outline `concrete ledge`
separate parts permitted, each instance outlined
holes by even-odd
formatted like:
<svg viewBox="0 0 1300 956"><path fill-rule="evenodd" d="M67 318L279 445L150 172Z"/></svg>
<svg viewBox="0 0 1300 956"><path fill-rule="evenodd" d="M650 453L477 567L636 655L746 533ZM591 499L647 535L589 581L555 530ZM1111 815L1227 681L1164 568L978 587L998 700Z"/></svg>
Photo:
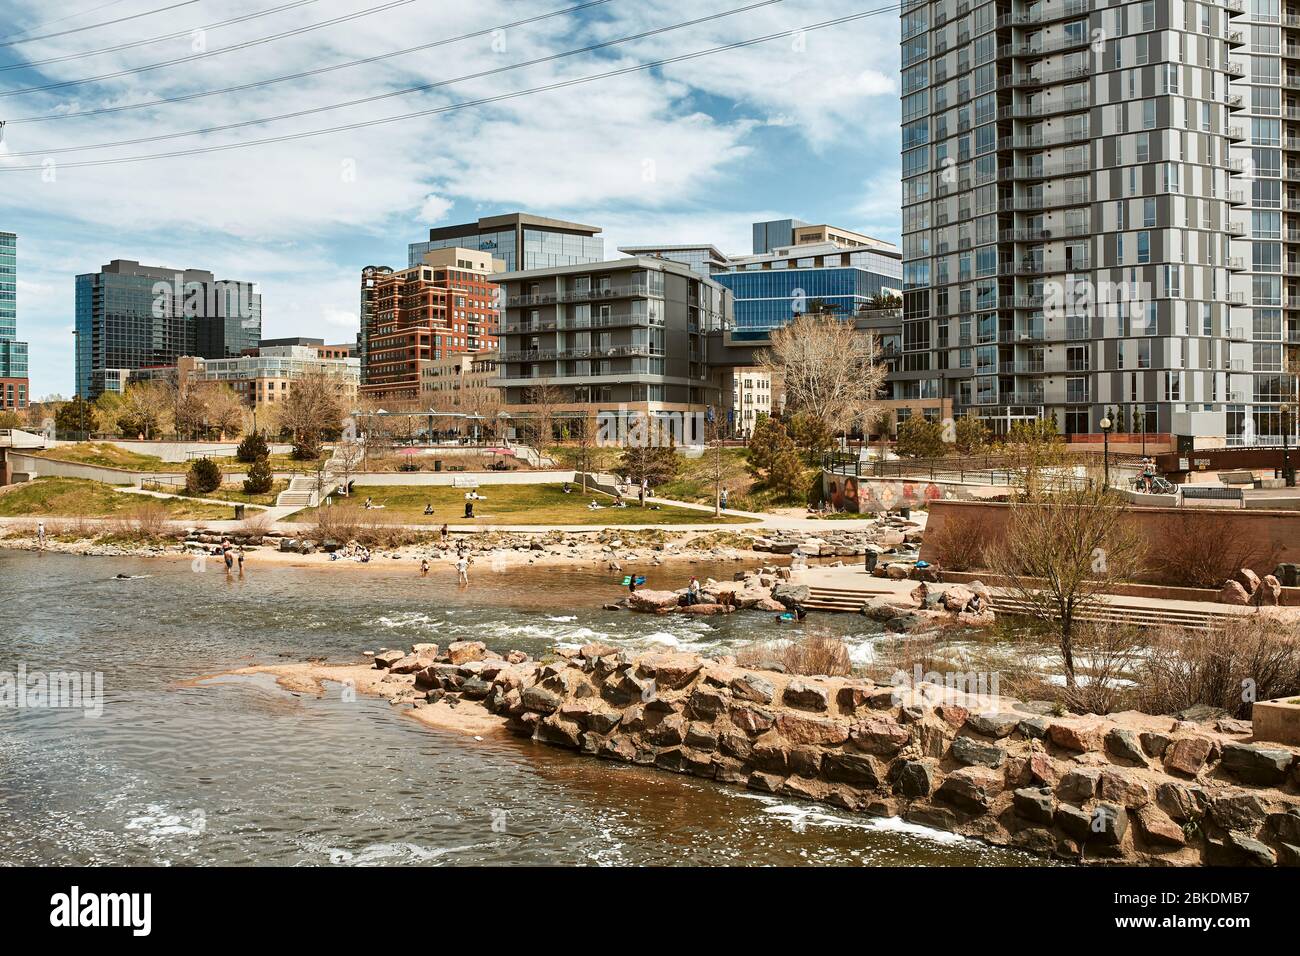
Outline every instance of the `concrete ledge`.
<svg viewBox="0 0 1300 956"><path fill-rule="evenodd" d="M1300 697L1257 702L1253 704L1252 713L1254 740L1285 744L1292 746L1300 746Z"/></svg>

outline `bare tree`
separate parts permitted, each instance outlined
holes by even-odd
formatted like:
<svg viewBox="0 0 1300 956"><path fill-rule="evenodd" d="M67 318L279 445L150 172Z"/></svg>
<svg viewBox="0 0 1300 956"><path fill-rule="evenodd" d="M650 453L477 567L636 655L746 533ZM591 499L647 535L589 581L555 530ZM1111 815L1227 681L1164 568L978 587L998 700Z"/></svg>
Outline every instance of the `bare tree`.
<svg viewBox="0 0 1300 956"><path fill-rule="evenodd" d="M1130 518L1124 500L1096 484L1012 500L1004 534L989 548L988 566L1003 579L1001 583L1028 615L1046 624L1057 636L1069 689L1076 688L1074 640L1078 623L1104 604L1103 595L1117 584L1131 580L1144 569L1148 549L1146 541Z"/></svg>
<svg viewBox="0 0 1300 956"><path fill-rule="evenodd" d="M853 321L839 319L831 315L808 313L772 333L770 347L759 353L758 360L764 371L783 380L788 410L793 413L802 412L821 420L834 431L839 431L864 418L878 398L885 380L886 366L878 361L879 349L873 335L856 331Z"/></svg>
<svg viewBox="0 0 1300 956"><path fill-rule="evenodd" d="M571 436L575 444L575 465L581 476L581 489L585 498L588 488L588 477L592 469L593 453L597 437L597 429L594 418L584 413L572 422Z"/></svg>
<svg viewBox="0 0 1300 956"><path fill-rule="evenodd" d="M529 420L529 433L539 455L545 454L545 447L553 441L555 416L558 407L563 401L563 391L558 387L548 383L542 383L528 389L524 402L532 407L532 415Z"/></svg>
<svg viewBox="0 0 1300 956"><path fill-rule="evenodd" d="M352 435L345 433L342 439L336 443L331 457L334 464L334 469L341 479L344 496L350 494L350 484L354 476L360 468L365 456L365 449L362 443Z"/></svg>
<svg viewBox="0 0 1300 956"><path fill-rule="evenodd" d="M294 382L287 397L282 401L276 403L278 423L282 429L291 433L295 444L310 445L318 444L323 433L340 427L344 413L340 384L335 378L323 373L313 372L305 375Z"/></svg>
<svg viewBox="0 0 1300 956"><path fill-rule="evenodd" d="M206 385L201 391L202 399L206 409L206 421L209 426L217 431L221 438L233 438L238 437L244 426L247 414L247 408L238 395L228 385L213 382Z"/></svg>

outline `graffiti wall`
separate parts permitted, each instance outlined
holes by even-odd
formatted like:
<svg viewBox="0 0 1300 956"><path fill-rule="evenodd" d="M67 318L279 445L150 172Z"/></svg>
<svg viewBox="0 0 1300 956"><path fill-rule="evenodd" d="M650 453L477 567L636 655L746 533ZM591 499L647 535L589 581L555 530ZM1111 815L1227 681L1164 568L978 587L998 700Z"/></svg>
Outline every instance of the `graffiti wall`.
<svg viewBox="0 0 1300 956"><path fill-rule="evenodd" d="M833 510L855 513L872 513L925 506L928 502L954 497L952 489L923 480L889 479L870 479L823 472L823 490L825 503Z"/></svg>

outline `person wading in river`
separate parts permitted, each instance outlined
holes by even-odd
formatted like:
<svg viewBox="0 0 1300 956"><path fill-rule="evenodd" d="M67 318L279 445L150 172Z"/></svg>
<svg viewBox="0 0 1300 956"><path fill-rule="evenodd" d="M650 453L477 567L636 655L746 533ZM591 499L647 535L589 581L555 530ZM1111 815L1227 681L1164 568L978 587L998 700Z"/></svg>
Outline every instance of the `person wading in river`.
<svg viewBox="0 0 1300 956"><path fill-rule="evenodd" d="M469 558L462 553L456 564L458 576L458 583L464 586L468 586L468 576Z"/></svg>

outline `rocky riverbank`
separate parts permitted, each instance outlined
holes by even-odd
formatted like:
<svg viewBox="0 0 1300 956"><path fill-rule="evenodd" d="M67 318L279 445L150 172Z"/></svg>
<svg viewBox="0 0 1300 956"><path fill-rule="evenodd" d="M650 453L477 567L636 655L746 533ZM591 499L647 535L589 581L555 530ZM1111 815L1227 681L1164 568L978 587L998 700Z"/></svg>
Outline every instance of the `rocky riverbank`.
<svg viewBox="0 0 1300 956"><path fill-rule="evenodd" d="M997 845L1073 862L1166 865L1300 865L1300 748L1252 740L1250 722L1220 719L1187 720L1127 713L1108 717L1057 715L1008 699L972 695L931 684L891 687L856 678L801 677L738 667L730 657L710 659L680 653L636 654L600 645L560 651L554 659L538 662L519 652L499 654L476 642L458 642L443 651L433 644L376 652L361 689L380 694L433 726L495 728L601 759L621 761L938 828ZM308 684L359 670L321 665L280 665L253 669Z"/></svg>

